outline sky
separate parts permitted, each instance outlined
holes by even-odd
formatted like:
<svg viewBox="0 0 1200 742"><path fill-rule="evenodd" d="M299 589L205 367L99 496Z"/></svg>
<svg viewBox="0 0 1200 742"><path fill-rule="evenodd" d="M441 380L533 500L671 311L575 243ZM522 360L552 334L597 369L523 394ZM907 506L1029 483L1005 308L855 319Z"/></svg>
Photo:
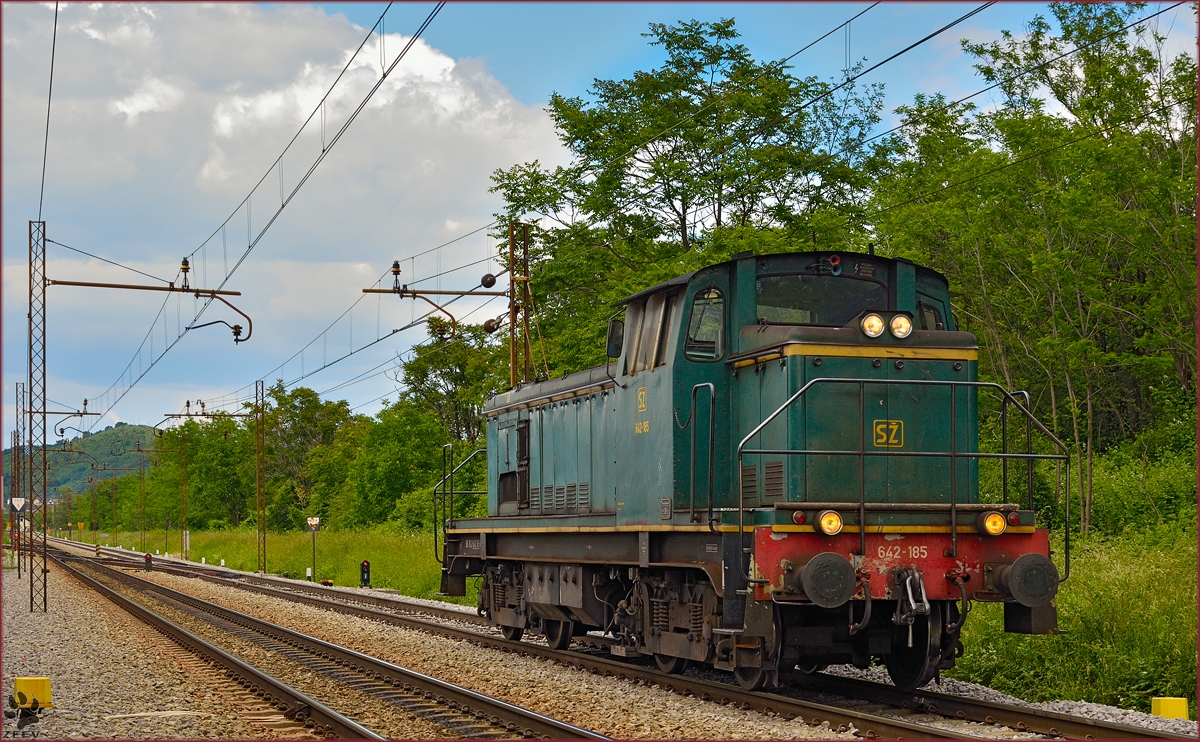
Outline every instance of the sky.
<svg viewBox="0 0 1200 742"><path fill-rule="evenodd" d="M868 7L868 3L448 3L348 126L350 117L432 9L433 3L396 3L385 14L383 39L372 34L324 103L317 104L385 9L384 3L59 5L48 137L46 114L55 5L10 3L0 6L2 24L2 379L0 419L6 444L12 431L14 387L27 370L28 222L38 218L44 147L45 179L40 212L48 227L47 274L51 279L163 286L177 278L181 258L191 256L191 286L239 291L227 299L254 322L251 338L238 344L223 323L183 332L190 322L248 323L222 304L209 305L180 294L58 286L48 287L48 395L53 409L80 409L84 398L103 417L49 422L95 430L120 422L156 425L190 401L231 409L252 395L255 379L304 385L369 415L396 396L395 357L426 337L421 326L391 334L421 316L413 301L362 293L401 260L402 281L440 289L471 289L494 265L495 242L484 229L501 203L488 189L493 170L536 160L546 167L569 162L543 107L553 92L586 98L594 79L621 79L661 64L662 53L642 36L650 24L735 17L742 41L760 61L786 57ZM1043 3L998 3L863 79L885 85L883 129L897 122L893 110L923 92L960 97L983 87L959 41L995 41L1005 29L1020 34L1035 15L1051 16ZM978 6L966 3L886 3L793 60L793 74L837 78L848 60L872 65ZM1158 19L1170 50L1195 53L1195 16L1184 6ZM476 322L501 313L503 301L469 298L452 305L456 318ZM73 252L62 244L114 261L141 274Z"/></svg>

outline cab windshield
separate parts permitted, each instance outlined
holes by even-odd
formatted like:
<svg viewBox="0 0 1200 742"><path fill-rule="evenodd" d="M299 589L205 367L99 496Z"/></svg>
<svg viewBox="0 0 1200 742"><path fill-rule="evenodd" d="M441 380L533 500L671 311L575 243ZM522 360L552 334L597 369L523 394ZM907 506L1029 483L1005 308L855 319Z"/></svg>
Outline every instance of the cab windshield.
<svg viewBox="0 0 1200 742"><path fill-rule="evenodd" d="M872 280L847 276L799 274L760 276L757 280L757 321L761 324L794 324L842 327L866 310L887 310L887 291L884 285Z"/></svg>

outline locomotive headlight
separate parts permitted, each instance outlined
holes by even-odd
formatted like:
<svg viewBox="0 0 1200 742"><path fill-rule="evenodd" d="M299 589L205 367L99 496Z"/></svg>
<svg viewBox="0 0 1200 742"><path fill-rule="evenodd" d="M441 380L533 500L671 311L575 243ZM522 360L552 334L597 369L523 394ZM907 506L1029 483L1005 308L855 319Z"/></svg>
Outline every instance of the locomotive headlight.
<svg viewBox="0 0 1200 742"><path fill-rule="evenodd" d="M884 321L880 315L872 313L866 315L861 322L861 329L868 337L875 338L879 337L883 333L885 326Z"/></svg>
<svg viewBox="0 0 1200 742"><path fill-rule="evenodd" d="M891 333L896 337L902 339L909 336L913 328L911 319L904 315L898 314L891 319L890 325Z"/></svg>
<svg viewBox="0 0 1200 742"><path fill-rule="evenodd" d="M993 511L989 511L980 514L977 520L977 528L982 533L993 536L997 536L1003 533L1007 527L1007 522L1005 518L1001 513Z"/></svg>
<svg viewBox="0 0 1200 742"><path fill-rule="evenodd" d="M840 514L835 511L829 510L818 513L817 518L818 527L822 533L832 536L840 533L843 527L843 520Z"/></svg>

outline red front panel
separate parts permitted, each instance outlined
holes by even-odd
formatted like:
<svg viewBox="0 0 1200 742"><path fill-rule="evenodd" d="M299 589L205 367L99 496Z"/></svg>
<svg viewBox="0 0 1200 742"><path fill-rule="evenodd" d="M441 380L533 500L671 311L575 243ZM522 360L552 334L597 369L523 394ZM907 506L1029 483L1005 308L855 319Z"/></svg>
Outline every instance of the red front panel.
<svg viewBox="0 0 1200 742"><path fill-rule="evenodd" d="M984 590L983 568L987 563L1010 563L1023 554L1038 553L1049 556L1048 531L1038 530L1031 533L1007 533L994 537L973 533L958 533L956 557L950 557L951 537L950 533L868 533L866 539L866 553L859 569L868 573L872 598L889 599L890 577L897 568L914 567L921 571L929 600L948 600L961 598L959 587L945 575L965 574L970 576L965 586L971 592ZM776 532L766 527L755 530L755 563L758 576L770 582L757 588L757 600L768 600L774 592L782 599L786 597L784 578L786 564L801 565L819 553L832 552L842 555L855 564L861 537L858 533L842 533L835 536L800 532Z"/></svg>

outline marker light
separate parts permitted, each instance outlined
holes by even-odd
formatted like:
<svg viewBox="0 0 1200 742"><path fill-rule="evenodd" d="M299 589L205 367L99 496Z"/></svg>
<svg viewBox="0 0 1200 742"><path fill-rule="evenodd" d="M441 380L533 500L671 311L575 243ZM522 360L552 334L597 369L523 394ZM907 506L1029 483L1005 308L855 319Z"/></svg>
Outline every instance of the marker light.
<svg viewBox="0 0 1200 742"><path fill-rule="evenodd" d="M1009 524L1014 525L1018 525L1020 521L1020 516L1018 512L1014 511L1009 513L1008 520Z"/></svg>
<svg viewBox="0 0 1200 742"><path fill-rule="evenodd" d="M843 527L843 521L841 515L835 511L829 510L820 512L817 516L818 526L822 533L832 536L840 533Z"/></svg>
<svg viewBox="0 0 1200 742"><path fill-rule="evenodd" d="M861 329L868 337L875 338L879 337L884 331L885 324L881 316L877 314L872 313L866 315L861 322Z"/></svg>
<svg viewBox="0 0 1200 742"><path fill-rule="evenodd" d="M802 511L798 510L794 512L792 518L794 522L798 525L803 525L806 521L806 514Z"/></svg>
<svg viewBox="0 0 1200 742"><path fill-rule="evenodd" d="M993 536L997 536L1003 533L1007 527L1007 523L1005 518L1001 513L993 511L989 511L980 514L977 520L977 528L982 533Z"/></svg>
<svg viewBox="0 0 1200 742"><path fill-rule="evenodd" d="M909 336L913 328L911 319L905 315L897 314L891 319L890 326L891 332L895 337L903 339Z"/></svg>

